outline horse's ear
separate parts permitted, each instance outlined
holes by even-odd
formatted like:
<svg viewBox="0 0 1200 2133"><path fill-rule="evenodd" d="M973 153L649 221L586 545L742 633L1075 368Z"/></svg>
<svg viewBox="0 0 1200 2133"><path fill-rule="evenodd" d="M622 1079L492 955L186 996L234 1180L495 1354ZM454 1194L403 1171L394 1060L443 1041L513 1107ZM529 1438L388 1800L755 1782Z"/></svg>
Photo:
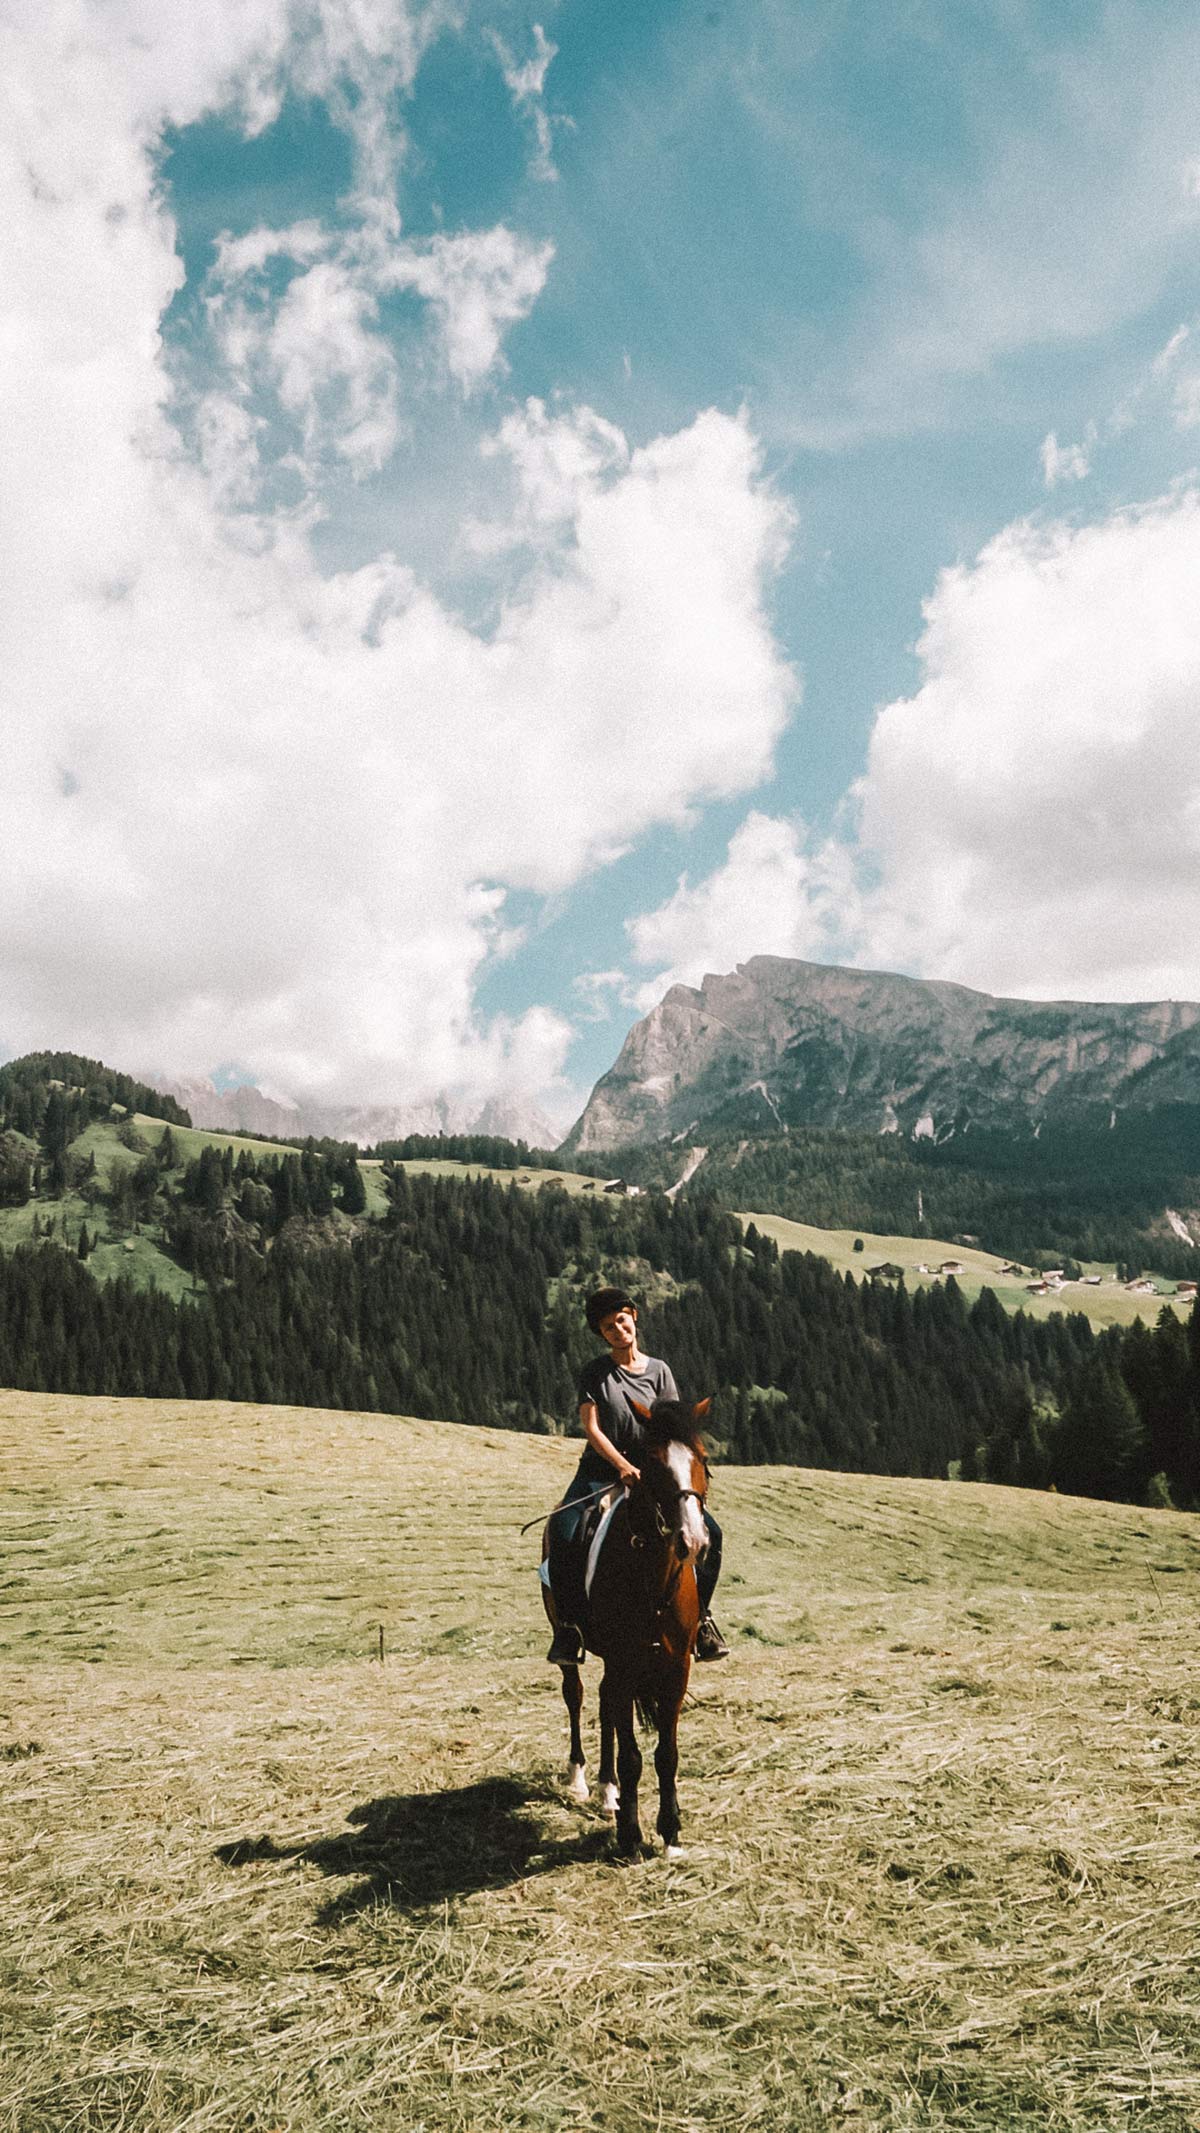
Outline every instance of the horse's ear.
<svg viewBox="0 0 1200 2133"><path fill-rule="evenodd" d="M652 1421L651 1411L631 1397L629 1403L633 1411L644 1424L648 1424Z"/></svg>
<svg viewBox="0 0 1200 2133"><path fill-rule="evenodd" d="M712 1404L711 1397L706 1397L693 1405L693 1416L698 1420L703 1419L708 1413Z"/></svg>

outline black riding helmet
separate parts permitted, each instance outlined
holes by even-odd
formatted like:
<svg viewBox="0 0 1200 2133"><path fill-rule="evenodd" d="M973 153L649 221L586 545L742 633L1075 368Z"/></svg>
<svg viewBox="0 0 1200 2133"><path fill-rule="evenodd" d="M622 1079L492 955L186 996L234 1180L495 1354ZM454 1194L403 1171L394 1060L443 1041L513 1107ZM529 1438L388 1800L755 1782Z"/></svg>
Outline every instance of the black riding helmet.
<svg viewBox="0 0 1200 2133"><path fill-rule="evenodd" d="M623 1309L639 1309L636 1300L625 1291L615 1287L606 1287L595 1292L586 1299L585 1306L586 1323L591 1331L599 1337L602 1320Z"/></svg>

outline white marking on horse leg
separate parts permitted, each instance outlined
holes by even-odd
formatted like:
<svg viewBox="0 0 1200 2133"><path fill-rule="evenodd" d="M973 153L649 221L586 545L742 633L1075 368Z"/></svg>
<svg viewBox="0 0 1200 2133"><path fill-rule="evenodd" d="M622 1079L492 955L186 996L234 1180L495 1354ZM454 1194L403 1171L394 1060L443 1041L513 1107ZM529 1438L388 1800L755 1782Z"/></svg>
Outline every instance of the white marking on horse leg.
<svg viewBox="0 0 1200 2133"><path fill-rule="evenodd" d="M589 1789L586 1777L586 1765L571 1763L568 1767L568 1795L573 1801L580 1802L586 1801L589 1796Z"/></svg>
<svg viewBox="0 0 1200 2133"><path fill-rule="evenodd" d="M686 1850L683 1846L667 1844L665 1848L665 1857L667 1861L678 1861L686 1858Z"/></svg>
<svg viewBox="0 0 1200 2133"><path fill-rule="evenodd" d="M600 1803L602 1811L607 1815L615 1816L619 1802L619 1794L617 1784L610 1782L602 1786Z"/></svg>

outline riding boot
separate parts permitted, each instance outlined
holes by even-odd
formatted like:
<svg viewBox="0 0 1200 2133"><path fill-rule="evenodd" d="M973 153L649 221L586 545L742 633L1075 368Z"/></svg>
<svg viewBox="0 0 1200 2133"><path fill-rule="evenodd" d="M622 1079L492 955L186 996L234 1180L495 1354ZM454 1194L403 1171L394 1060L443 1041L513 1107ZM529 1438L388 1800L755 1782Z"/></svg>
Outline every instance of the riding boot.
<svg viewBox="0 0 1200 2133"><path fill-rule="evenodd" d="M696 1660L701 1662L718 1660L730 1655L728 1646L722 1636L711 1614L706 1613L702 1618L698 1628L694 1653Z"/></svg>
<svg viewBox="0 0 1200 2133"><path fill-rule="evenodd" d="M556 1624L551 1645L546 1655L547 1661L563 1667L580 1665L585 1656L583 1638L575 1622L566 1621Z"/></svg>

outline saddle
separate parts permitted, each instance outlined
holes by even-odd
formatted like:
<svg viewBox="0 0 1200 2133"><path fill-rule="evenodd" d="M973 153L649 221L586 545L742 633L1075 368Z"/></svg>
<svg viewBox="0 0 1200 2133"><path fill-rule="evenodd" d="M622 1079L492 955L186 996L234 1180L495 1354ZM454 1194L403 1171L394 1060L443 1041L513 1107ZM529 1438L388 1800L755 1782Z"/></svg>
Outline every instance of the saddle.
<svg viewBox="0 0 1200 2133"><path fill-rule="evenodd" d="M581 1524L576 1544L583 1564L583 1581L585 1594L589 1599L595 1571L612 1516L624 1495L623 1487L618 1483L608 1489L588 1506Z"/></svg>

